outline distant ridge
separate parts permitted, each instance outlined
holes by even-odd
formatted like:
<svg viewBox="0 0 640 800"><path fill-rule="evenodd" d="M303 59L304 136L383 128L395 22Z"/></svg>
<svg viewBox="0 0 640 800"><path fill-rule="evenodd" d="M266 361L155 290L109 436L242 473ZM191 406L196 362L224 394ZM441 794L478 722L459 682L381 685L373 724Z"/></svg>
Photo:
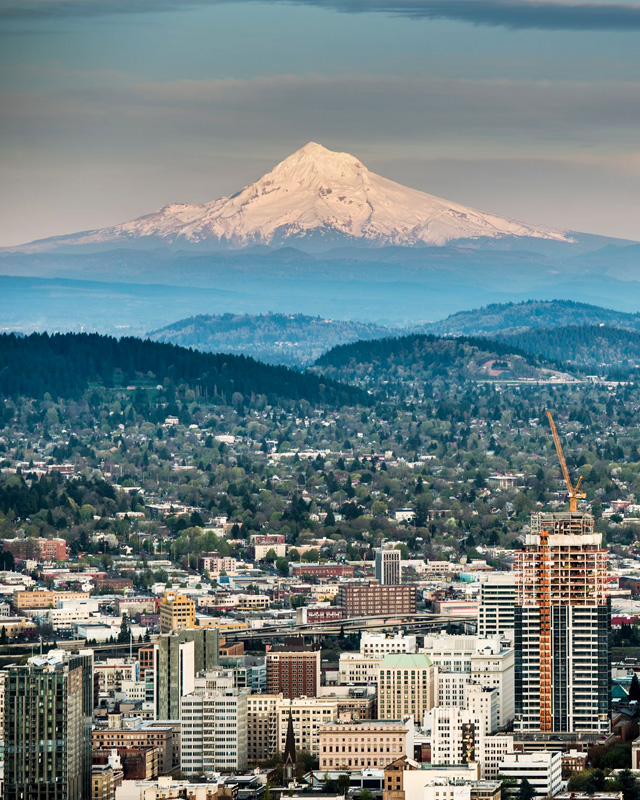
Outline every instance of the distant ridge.
<svg viewBox="0 0 640 800"><path fill-rule="evenodd" d="M476 309L455 313L443 320L419 327L420 331L436 335L467 336L481 336L499 334L501 337L529 330L564 327L572 325L603 325L631 330L640 330L640 314L617 311L594 305L566 300L529 300L524 302L516 303L493 304Z"/></svg>
<svg viewBox="0 0 640 800"><path fill-rule="evenodd" d="M149 333L148 337L155 341L169 342L207 352L225 352L248 355L268 363L302 366L316 360L321 354L335 345L365 339L381 338L392 334L389 329L372 324L328 319L300 314L262 314L256 315L227 313L222 315L200 315L181 320Z"/></svg>

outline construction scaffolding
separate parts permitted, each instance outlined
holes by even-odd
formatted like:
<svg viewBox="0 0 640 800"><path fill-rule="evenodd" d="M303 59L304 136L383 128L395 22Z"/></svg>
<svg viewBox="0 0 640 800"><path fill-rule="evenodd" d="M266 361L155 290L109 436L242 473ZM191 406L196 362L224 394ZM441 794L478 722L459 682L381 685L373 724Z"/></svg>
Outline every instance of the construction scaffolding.
<svg viewBox="0 0 640 800"><path fill-rule="evenodd" d="M530 698L539 697L539 730L546 733L555 730L554 719L557 714L554 698L554 678L560 653L555 650L554 637L558 640L558 619L579 619L562 614L574 614L570 609L583 608L587 614L597 613L598 608L606 608L608 591L608 551L601 547L601 534L594 533L594 521L592 515L570 512L537 513L532 516L531 531L526 534L524 549L515 553L516 593L516 605L523 610L522 620L526 628L522 635L527 641L529 664L533 657L537 663L538 687L530 685Z"/></svg>

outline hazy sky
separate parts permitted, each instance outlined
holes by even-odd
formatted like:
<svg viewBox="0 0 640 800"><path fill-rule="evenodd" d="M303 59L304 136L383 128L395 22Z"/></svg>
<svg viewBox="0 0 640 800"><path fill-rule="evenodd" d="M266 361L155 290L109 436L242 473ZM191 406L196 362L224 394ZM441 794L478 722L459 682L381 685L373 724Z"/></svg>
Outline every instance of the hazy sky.
<svg viewBox="0 0 640 800"><path fill-rule="evenodd" d="M429 193L530 222L640 240L640 3L567 0L301 0L297 2L190 0L0 0L0 246L112 224L147 213L173 201L205 202L238 190L310 140L357 155L370 169Z"/></svg>

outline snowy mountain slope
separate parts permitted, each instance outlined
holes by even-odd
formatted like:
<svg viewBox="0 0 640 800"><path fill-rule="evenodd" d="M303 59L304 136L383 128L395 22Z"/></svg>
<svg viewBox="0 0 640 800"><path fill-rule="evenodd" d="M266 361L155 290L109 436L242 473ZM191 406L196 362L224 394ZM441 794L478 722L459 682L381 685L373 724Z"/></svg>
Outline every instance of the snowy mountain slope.
<svg viewBox="0 0 640 800"><path fill-rule="evenodd" d="M277 165L272 171L234 195L206 204L170 204L156 212L126 223L103 229L40 241L15 249L33 252L71 245L125 244L148 239L182 247L209 243L233 248L312 241L339 242L360 241L377 246L445 245L449 242L487 238L529 237L560 242L572 242L568 234L554 229L529 225L472 209L401 185L371 172L352 155L330 151L312 141Z"/></svg>

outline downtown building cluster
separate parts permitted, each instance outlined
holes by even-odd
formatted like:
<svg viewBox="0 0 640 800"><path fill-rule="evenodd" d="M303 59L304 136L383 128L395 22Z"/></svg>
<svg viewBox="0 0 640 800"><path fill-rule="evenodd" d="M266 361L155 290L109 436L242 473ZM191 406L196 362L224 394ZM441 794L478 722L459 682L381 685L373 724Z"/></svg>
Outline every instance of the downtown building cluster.
<svg viewBox="0 0 640 800"><path fill-rule="evenodd" d="M610 605L608 555L588 513L536 513L511 571L477 570L479 590L472 620L456 618L442 593L432 606L437 610L427 629L407 630L417 619L421 586L404 583L401 551L390 546L376 551L372 575L359 577L348 563L299 563L271 592L250 590L237 564L205 556L207 574L219 568L221 591L206 593L196 587L165 587L154 597L121 597L122 612L140 639L146 617L155 617L158 632L139 643L132 630L121 654L102 657L89 648L52 651L5 668L0 674L3 745L3 797L12 800L113 800L121 798L221 798L259 800L268 794L313 791L337 798L366 788L382 800L499 800L503 779L527 780L540 800L562 795L568 775L584 766L588 746L611 740ZM93 613L90 593L54 599L28 585L14 591L13 607L21 611ZM353 625L344 636L358 639L357 648L340 652L336 664L323 661L324 626ZM292 616L263 621L276 597L297 597L296 587L310 579L307 601ZM367 619L386 618L385 632L367 631ZM449 566L425 565L435 573ZM238 591L230 591L236 570Z"/></svg>

